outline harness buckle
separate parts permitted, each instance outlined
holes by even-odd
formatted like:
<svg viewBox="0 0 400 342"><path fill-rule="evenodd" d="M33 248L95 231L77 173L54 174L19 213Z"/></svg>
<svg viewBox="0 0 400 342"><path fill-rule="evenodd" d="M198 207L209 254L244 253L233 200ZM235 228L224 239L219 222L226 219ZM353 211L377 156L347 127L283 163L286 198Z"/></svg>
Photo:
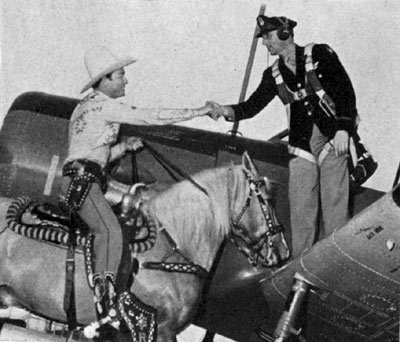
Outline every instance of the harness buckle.
<svg viewBox="0 0 400 342"><path fill-rule="evenodd" d="M300 89L296 94L298 100L302 100L304 97L304 95L302 91Z"/></svg>
<svg viewBox="0 0 400 342"><path fill-rule="evenodd" d="M73 272L75 268L74 261L74 259L67 259L66 262L66 272Z"/></svg>

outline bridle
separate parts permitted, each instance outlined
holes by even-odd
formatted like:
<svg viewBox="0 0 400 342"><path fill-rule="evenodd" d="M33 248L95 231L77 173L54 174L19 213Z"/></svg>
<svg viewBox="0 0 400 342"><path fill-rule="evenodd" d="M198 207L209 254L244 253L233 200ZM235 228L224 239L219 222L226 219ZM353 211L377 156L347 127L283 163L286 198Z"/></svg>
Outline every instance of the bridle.
<svg viewBox="0 0 400 342"><path fill-rule="evenodd" d="M274 248L274 242L271 238L272 236L283 232L283 228L281 224L276 224L272 217L272 206L266 202L262 194L261 189L262 187L267 185L267 181L266 176L256 181L251 174L247 172L246 177L248 184L249 192L240 212L235 219L231 221L232 228L232 232L230 239L235 245L247 258L252 266L257 266L259 259L265 260L265 258L261 252L265 244L268 244L268 248ZM267 224L267 231L257 238L253 237L241 226L240 222L246 211L250 206L253 194L255 194L259 203L263 215ZM245 246L255 254L255 258L253 258L248 250L242 247L234 237L238 238L244 242Z"/></svg>

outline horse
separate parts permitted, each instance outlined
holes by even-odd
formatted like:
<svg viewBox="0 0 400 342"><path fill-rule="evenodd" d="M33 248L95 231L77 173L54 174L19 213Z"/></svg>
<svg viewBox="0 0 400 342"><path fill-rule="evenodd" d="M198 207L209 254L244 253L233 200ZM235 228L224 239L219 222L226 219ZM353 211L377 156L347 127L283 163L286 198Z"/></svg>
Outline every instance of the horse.
<svg viewBox="0 0 400 342"><path fill-rule="evenodd" d="M157 309L157 341L162 342L176 341L176 336L188 326L195 316L201 297L204 279L195 272L177 272L145 267L146 264L158 264L162 261L169 265L188 265L184 270L200 270L210 272L218 251L225 239L230 237L258 262L265 266L274 266L281 260L288 258L288 251L272 204L272 183L265 177L260 176L249 155L245 151L241 164L208 169L193 175L194 183L185 180L175 184L159 194L141 202L143 212L152 217L156 224L157 236L153 247L141 253L131 251L139 266L135 272L130 291L143 302ZM63 299L66 276L64 267L67 254L66 246L49 243L18 234L6 226L6 211L12 200L3 198L0 202L0 221L5 228L0 232L0 307L21 307L40 316L59 322L67 322L66 314L63 308ZM86 326L97 320L93 300L93 295L87 283L84 255L76 252L75 278L76 320L80 326Z"/></svg>

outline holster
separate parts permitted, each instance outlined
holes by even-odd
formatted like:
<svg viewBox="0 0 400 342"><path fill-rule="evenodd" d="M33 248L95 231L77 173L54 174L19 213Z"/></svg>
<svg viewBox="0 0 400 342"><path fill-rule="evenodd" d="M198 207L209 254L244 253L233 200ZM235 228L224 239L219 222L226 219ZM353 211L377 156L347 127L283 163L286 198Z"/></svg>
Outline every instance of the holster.
<svg viewBox="0 0 400 342"><path fill-rule="evenodd" d="M68 208L72 210L79 210L82 206L91 188L92 183L97 182L100 186L104 194L107 189L106 174L99 164L94 162L82 159L76 160L66 164L63 169L63 176L69 176L71 180L66 194L65 203Z"/></svg>

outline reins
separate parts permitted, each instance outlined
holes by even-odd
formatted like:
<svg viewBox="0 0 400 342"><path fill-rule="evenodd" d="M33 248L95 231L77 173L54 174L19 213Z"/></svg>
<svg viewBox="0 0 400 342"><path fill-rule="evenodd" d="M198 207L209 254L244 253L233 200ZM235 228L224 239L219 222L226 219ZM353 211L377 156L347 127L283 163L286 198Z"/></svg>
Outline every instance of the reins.
<svg viewBox="0 0 400 342"><path fill-rule="evenodd" d="M157 151L152 147L146 143L144 141L143 143L144 147L148 150L153 157L159 162L175 181L176 181L180 180L176 177L175 173L177 174L184 179L188 180L190 182L207 196L208 196L208 194L205 188L204 188L197 182L188 174L181 169L176 165L170 161L164 156Z"/></svg>

